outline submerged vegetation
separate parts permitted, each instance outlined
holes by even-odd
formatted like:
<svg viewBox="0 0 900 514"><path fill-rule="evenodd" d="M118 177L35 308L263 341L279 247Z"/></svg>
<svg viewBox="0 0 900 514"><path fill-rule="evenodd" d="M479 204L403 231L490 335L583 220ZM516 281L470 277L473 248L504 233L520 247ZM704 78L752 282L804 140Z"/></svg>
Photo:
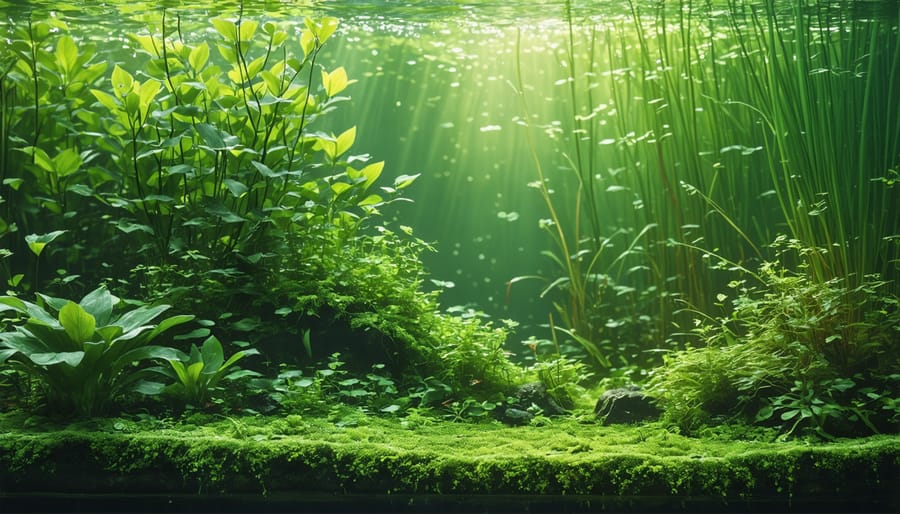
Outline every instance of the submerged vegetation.
<svg viewBox="0 0 900 514"><path fill-rule="evenodd" d="M2 339L5 382L28 402L41 402L45 394L52 412L91 415L114 411L113 401L130 402L127 392L161 396L183 407L205 408L229 378L229 394L236 399L259 390L266 373L311 369L339 352L356 372L380 365L388 382L420 393L415 407L473 398L483 401L510 388L520 374L503 353L504 330L482 320L440 314L434 294L421 291L423 272L418 254L430 247L403 224L396 230L380 220L380 210L399 200L418 175L398 175L390 185L377 186L385 164L349 152L357 135L355 126L336 134L310 130L345 98L339 95L353 83L342 66L329 71L315 61L338 25L337 18L307 19L299 38L291 41L285 26L241 18L212 20L216 41L187 42L179 22L164 16L155 31L130 35L138 67L102 61L91 44L77 42L62 21L33 21L12 30L2 74L3 122L7 145L3 157L4 237L3 280L11 289L4 301L9 331ZM73 293L98 282L103 285L77 303L41 292ZM115 304L137 306L117 323L111 316ZM342 392L360 378L348 377L321 390ZM152 320L172 304L182 313L158 323ZM144 345L166 332L167 339L150 348ZM60 408L62 395L77 396ZM159 365L144 369L141 362L153 360Z"/></svg>
<svg viewBox="0 0 900 514"><path fill-rule="evenodd" d="M114 430L224 430L261 445L237 449L264 482L262 468L298 459L273 442L335 426L381 444L365 427L426 432L429 447L438 448L437 421L480 422L484 431L503 431L503 449L521 450L508 433L558 427L573 439L506 462L491 453L483 463L440 454L440 468L427 468L441 488L521 493L529 476L557 494L601 487L584 477L600 469L626 495L682 490L689 459L707 459L687 438L763 439L776 446L798 437L824 440L872 435L879 452L900 424L897 384L900 377L900 218L895 215L900 154L900 13L850 17L847 6L734 2L629 3L627 13L599 20L568 0L549 47L559 67L549 107L540 103L522 32L517 33L517 77L509 82L519 109L515 129L530 151L536 177L530 184L546 211L537 224L549 237L549 266L508 280L507 295L540 280L539 296L552 304L544 331L511 344L518 320L494 320L473 305L443 308L422 257L441 248L422 239L412 220L394 218L430 175L396 172L379 157L357 152L358 125L335 127L355 79L322 50L339 34L339 19L325 15L292 22L244 15L214 17L195 33L166 10L126 37L123 49L105 49L58 18L22 20L1 28L8 43L0 50L0 299L0 404L5 424L21 423L23 438L34 424L102 428L78 441L114 456L123 440L103 437L105 422L119 423ZM586 432L605 429L592 410L600 392L620 386L644 394L662 410L661 422L620 432L682 460L657 462L642 454L623 461L639 470L608 469ZM723 465L732 478L693 483L707 494L724 494L750 474L777 489L792 481L762 458L713 455L712 478ZM424 454L385 456L360 445L359 473L370 463L389 479L414 480ZM826 464L847 472L865 466L835 449L800 458L794 445L779 457L806 469ZM149 439L186 479L201 469L174 457L181 442ZM347 451L305 441L301 449L317 461ZM896 465L896 450L873 458L885 469ZM469 480L464 488L450 477L457 467Z"/></svg>
<svg viewBox="0 0 900 514"><path fill-rule="evenodd" d="M689 432L704 423L738 417L762 423L782 423L789 434L802 425L823 435L891 431L897 429L898 279L900 260L894 179L900 159L900 121L895 86L900 78L900 60L897 13L871 18L850 16L848 3L819 5L796 2L786 12L772 1L708 6L630 3L631 15L609 22L576 19L572 3L566 2L567 30L558 54L567 75L555 83L569 111L565 124L534 125L526 73L520 69L517 88L537 171L536 186L551 216L539 223L550 235L554 247L548 254L561 274L544 277L562 326L549 327L579 345L593 365L607 375L640 376L664 354L665 365L650 373L649 390L666 410L666 418ZM559 144L561 157L538 155L533 133L537 127ZM546 172L550 158L561 161L566 174Z"/></svg>

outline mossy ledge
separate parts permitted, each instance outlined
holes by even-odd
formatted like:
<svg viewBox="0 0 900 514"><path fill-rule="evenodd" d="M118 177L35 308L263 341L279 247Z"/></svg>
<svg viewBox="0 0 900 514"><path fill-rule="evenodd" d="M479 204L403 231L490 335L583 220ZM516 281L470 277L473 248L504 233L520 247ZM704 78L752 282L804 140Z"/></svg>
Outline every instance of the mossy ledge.
<svg viewBox="0 0 900 514"><path fill-rule="evenodd" d="M748 506L790 510L841 510L898 511L897 472L900 461L900 437L880 436L817 444L806 441L775 442L743 441L732 437L688 438L673 434L660 425L608 427L565 420L547 426L511 428L496 424L431 423L415 426L397 420L367 419L353 427L338 427L326 420L306 420L294 415L288 419L232 418L203 425L174 424L154 429L113 420L38 430L5 427L0 439L0 495L5 505L24 510L72 508L61 499L168 498L166 505L194 503L213 510L244 505L242 511L323 506L322 502L372 508L439 510L447 506L526 505L531 509L570 507L568 511L628 506L628 510L685 509L700 504L719 510L746 510Z"/></svg>

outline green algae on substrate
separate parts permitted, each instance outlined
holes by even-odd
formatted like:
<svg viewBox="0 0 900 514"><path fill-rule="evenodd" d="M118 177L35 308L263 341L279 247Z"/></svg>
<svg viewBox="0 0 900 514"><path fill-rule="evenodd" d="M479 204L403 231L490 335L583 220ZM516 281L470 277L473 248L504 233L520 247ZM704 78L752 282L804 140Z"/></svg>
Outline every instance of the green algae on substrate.
<svg viewBox="0 0 900 514"><path fill-rule="evenodd" d="M204 493L251 494L299 493L345 495L578 495L613 497L715 497L733 499L768 497L835 497L862 495L895 504L900 436L879 436L822 443L804 441L766 442L719 438L693 439L674 434L657 424L638 426L601 426L562 418L546 426L510 427L492 423L478 424L439 422L411 426L395 419L367 418L354 427L339 427L323 419L288 418L229 418L198 426L184 424L144 430L114 423L35 429L9 427L9 418L0 424L0 494L35 492L77 493L188 494Z"/></svg>

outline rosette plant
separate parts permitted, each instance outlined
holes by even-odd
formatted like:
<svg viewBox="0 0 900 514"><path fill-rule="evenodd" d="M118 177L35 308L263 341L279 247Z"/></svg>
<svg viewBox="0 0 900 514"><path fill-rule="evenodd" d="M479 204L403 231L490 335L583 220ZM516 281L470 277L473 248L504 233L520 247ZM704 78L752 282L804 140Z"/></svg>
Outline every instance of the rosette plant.
<svg viewBox="0 0 900 514"><path fill-rule="evenodd" d="M122 302L102 286L87 294L78 302L37 294L38 303L31 303L13 296L0 296L0 312L14 313L12 330L0 334L0 365L9 366L37 380L43 387L48 406L55 415L75 415L87 417L105 412L121 394L134 390L150 372L134 365L150 359L176 359L179 353L173 348L150 344L153 340L170 329L193 319L192 315L175 315L156 321L171 306L165 305L144 305L122 312L117 308Z"/></svg>
<svg viewBox="0 0 900 514"><path fill-rule="evenodd" d="M202 408L210 398L210 394L222 380L230 380L260 375L255 371L241 369L235 365L244 357L258 353L254 348L236 352L226 359L221 342L214 336L209 336L199 348L195 345L191 346L190 354L176 352L177 357L168 359L169 367L155 367L151 369L173 380L172 384L165 389L167 393L189 405Z"/></svg>

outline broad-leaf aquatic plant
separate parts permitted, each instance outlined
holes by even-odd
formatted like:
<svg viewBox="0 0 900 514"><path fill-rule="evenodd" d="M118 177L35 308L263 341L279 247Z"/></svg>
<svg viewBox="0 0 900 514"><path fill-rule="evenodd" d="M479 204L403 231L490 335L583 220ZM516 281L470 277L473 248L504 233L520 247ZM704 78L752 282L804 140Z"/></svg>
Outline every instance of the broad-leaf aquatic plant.
<svg viewBox="0 0 900 514"><path fill-rule="evenodd" d="M204 407L213 392L222 380L231 380L260 375L254 371L240 369L236 364L244 358L258 353L254 348L236 352L226 359L221 342L214 336L209 336L199 348L192 343L189 355L176 350L176 357L167 359L168 366L150 368L173 380L172 384L162 389L163 384L153 385L149 383L142 384L142 390L154 392L162 391L187 405L199 408Z"/></svg>
<svg viewBox="0 0 900 514"><path fill-rule="evenodd" d="M145 305L132 309L123 309L122 302L102 286L82 297L79 302L38 294L38 303L33 303L11 296L0 297L0 311L13 318L13 329L0 334L0 363L38 380L44 388L48 406L53 414L89 416L105 413L120 395L133 390L150 373L145 369L135 368L133 364L152 359L177 359L176 349L152 344L155 339L171 329L193 319L192 315L177 315L159 319L169 309L168 305Z"/></svg>

